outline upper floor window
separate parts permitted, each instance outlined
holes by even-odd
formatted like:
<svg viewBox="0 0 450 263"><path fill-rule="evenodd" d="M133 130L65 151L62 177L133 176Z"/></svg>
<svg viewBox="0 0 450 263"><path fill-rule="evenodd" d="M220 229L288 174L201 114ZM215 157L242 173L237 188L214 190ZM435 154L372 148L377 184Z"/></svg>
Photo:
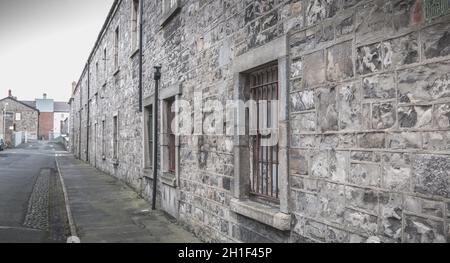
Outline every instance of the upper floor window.
<svg viewBox="0 0 450 263"><path fill-rule="evenodd" d="M15 118L16 121L21 121L21 113L16 113Z"/></svg>
<svg viewBox="0 0 450 263"><path fill-rule="evenodd" d="M117 27L115 31L114 44L114 69L117 70L118 70L119 66L119 27Z"/></svg>
<svg viewBox="0 0 450 263"><path fill-rule="evenodd" d="M162 0L162 15L161 26L163 26L168 23L173 16L180 10L180 0Z"/></svg>
<svg viewBox="0 0 450 263"><path fill-rule="evenodd" d="M107 50L108 49L104 48L103 53L103 62L104 66L103 64L104 83L106 83L107 79Z"/></svg>
<svg viewBox="0 0 450 263"><path fill-rule="evenodd" d="M139 48L140 34L139 35L140 21L140 1L138 0L133 0L132 3L132 23L131 27L132 33L132 50L133 52Z"/></svg>

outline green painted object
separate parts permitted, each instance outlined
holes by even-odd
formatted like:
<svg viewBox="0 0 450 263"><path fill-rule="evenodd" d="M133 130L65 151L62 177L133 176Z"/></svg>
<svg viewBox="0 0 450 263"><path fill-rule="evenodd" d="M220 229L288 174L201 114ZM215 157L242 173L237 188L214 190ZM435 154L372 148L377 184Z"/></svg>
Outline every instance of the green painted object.
<svg viewBox="0 0 450 263"><path fill-rule="evenodd" d="M425 19L430 20L437 17L448 14L450 13L450 0L424 0Z"/></svg>

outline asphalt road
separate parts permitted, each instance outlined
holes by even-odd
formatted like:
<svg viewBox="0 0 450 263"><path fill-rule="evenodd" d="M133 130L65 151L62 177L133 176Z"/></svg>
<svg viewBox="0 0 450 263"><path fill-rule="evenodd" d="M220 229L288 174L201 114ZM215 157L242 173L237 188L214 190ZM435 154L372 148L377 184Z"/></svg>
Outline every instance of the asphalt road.
<svg viewBox="0 0 450 263"><path fill-rule="evenodd" d="M55 161L55 153L63 150L62 146L56 143L40 142L35 142L22 145L16 149L11 149L0 152L0 243L50 243L65 242L68 235L67 221L62 190L58 177Z"/></svg>

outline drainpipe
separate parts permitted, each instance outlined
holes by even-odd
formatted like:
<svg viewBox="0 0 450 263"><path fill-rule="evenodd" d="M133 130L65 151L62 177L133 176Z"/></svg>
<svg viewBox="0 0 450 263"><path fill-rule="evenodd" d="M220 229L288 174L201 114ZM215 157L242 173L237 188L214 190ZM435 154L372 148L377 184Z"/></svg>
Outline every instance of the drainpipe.
<svg viewBox="0 0 450 263"><path fill-rule="evenodd" d="M158 168L157 163L158 159L157 155L158 151L158 116L159 108L158 110L159 102L159 85L161 77L161 66L156 66L154 75L155 85L154 99L153 130L153 167L153 197L152 210L156 210L157 185L157 179L158 173L157 175Z"/></svg>
<svg viewBox="0 0 450 263"><path fill-rule="evenodd" d="M139 21L140 19L139 40L139 112L143 112L143 12L143 6L144 8L143 0L140 0L140 16Z"/></svg>
<svg viewBox="0 0 450 263"><path fill-rule="evenodd" d="M88 62L87 66L88 70L87 75L88 73L87 80L87 139L86 137L87 144L86 161L89 162L90 152L89 153L90 135L90 63Z"/></svg>

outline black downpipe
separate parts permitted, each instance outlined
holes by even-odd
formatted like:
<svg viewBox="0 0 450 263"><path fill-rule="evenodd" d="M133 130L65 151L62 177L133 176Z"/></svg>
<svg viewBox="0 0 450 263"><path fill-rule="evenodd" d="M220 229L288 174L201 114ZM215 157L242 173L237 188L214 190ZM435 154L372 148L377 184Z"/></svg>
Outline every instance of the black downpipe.
<svg viewBox="0 0 450 263"><path fill-rule="evenodd" d="M139 21L140 19L139 40L139 112L143 112L143 12L144 14L143 9L144 5L143 4L144 0L140 0L140 16Z"/></svg>
<svg viewBox="0 0 450 263"><path fill-rule="evenodd" d="M87 137L86 142L87 140L87 146L86 161L89 162L90 156L89 148L90 140L90 64L88 61L87 68L88 66L87 81Z"/></svg>
<svg viewBox="0 0 450 263"><path fill-rule="evenodd" d="M157 175L158 167L157 163L158 159L157 152L158 154L158 116L159 108L158 110L159 102L159 85L161 77L161 66L156 66L154 76L155 84L154 101L153 126L153 142L154 140L153 147L153 195L152 210L156 210L157 185Z"/></svg>

